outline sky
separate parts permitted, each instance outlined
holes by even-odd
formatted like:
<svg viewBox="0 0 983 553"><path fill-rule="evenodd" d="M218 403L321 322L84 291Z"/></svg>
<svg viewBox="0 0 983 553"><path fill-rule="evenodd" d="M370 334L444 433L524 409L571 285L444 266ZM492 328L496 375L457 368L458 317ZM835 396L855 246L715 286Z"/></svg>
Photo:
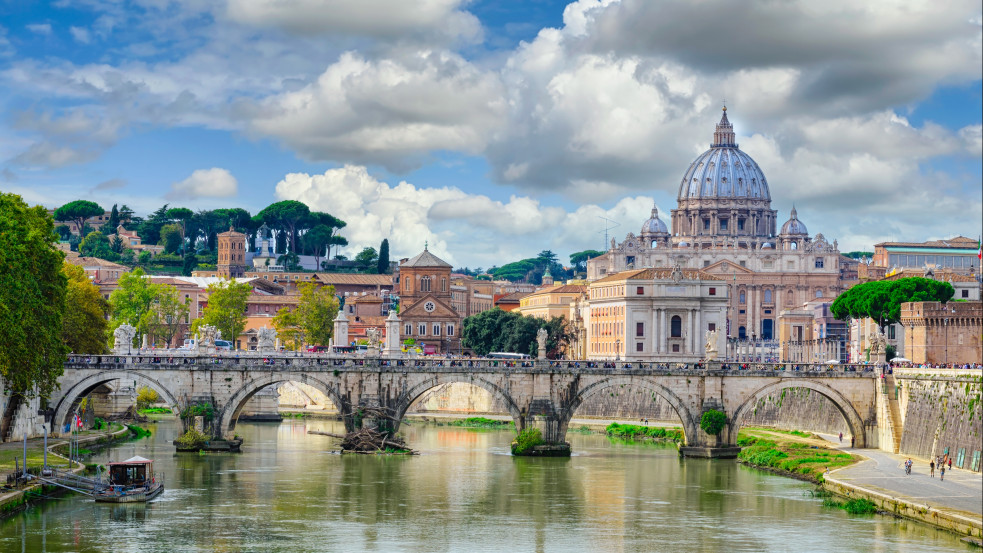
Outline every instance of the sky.
<svg viewBox="0 0 983 553"><path fill-rule="evenodd" d="M769 182L773 207L784 221L793 205L810 232L838 241L841 251L867 249L884 240L914 241L980 235L983 217L983 16L980 1L724 0L582 0L577 2L466 0L0 0L0 189L51 208L76 199L129 206L144 215L166 204L201 209L239 206L254 213L276 200L295 199L347 221L348 255L389 238L393 258L415 256L425 245L456 267L487 268L552 250L563 260L583 249L605 249L605 232L619 238L638 232L655 204L667 225L683 175L693 159L708 148L724 102L742 150L756 160Z"/></svg>

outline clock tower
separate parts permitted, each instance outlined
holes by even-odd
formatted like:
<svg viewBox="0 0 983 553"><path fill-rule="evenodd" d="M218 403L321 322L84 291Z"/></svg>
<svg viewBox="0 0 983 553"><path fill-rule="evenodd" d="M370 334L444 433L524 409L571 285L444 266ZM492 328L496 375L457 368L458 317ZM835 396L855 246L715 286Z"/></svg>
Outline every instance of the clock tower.
<svg viewBox="0 0 983 553"><path fill-rule="evenodd" d="M412 258L401 263L399 267L398 293L400 297L400 318L402 322L401 334L403 339L413 339L417 345L424 344L424 353L460 353L460 334L462 318L451 305L450 277L452 266L431 253L425 245L424 251Z"/></svg>

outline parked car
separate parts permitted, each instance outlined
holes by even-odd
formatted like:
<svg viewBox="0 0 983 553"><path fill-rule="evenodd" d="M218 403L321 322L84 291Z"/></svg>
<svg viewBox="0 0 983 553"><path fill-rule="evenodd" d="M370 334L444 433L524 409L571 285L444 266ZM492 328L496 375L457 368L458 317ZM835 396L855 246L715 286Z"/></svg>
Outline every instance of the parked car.
<svg viewBox="0 0 983 553"><path fill-rule="evenodd" d="M215 345L216 349L233 350L233 345L230 341L222 340L215 340Z"/></svg>

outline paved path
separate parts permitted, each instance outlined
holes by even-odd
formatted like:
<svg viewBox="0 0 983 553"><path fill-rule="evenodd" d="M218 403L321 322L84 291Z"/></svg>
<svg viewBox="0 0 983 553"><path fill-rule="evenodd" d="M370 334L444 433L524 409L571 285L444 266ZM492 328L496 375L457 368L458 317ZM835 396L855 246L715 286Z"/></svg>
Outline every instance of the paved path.
<svg viewBox="0 0 983 553"><path fill-rule="evenodd" d="M938 469L934 478L930 477L929 460L912 458L914 462L911 475L905 475L903 464L908 457L874 449L856 449L840 445L836 435L820 435L832 443L832 447L869 458L861 463L833 471L833 475L838 480L897 497L943 509L957 510L983 518L983 474L957 468L947 469L944 481L940 478Z"/></svg>

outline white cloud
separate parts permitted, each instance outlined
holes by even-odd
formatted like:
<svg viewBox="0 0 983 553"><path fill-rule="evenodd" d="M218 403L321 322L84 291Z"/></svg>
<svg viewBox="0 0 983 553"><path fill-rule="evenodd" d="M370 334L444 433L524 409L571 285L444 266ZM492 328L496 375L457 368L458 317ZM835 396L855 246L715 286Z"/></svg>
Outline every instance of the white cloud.
<svg viewBox="0 0 983 553"><path fill-rule="evenodd" d="M512 196L508 202L500 202L483 195L471 194L454 187L425 189L403 181L393 187L372 177L363 166L348 165L319 175L299 173L287 174L276 186L277 198L303 201L314 210L327 211L348 223L341 233L349 239L348 253L353 254L368 246L376 247L384 238L388 238L394 257L408 257L420 252L425 242L429 242L429 250L456 266L486 267L536 255L541 249L552 249L562 255L585 249L599 249L603 242L601 216L631 222L631 227L639 226L648 217L653 199L646 197L624 198L611 208L605 209L595 205L584 205L571 212L556 206L546 206L537 200L523 196Z"/></svg>
<svg viewBox="0 0 983 553"><path fill-rule="evenodd" d="M167 197L169 199L223 198L236 196L238 192L238 183L234 176L227 170L222 168L198 169L187 178L181 181L173 183Z"/></svg>
<svg viewBox="0 0 983 553"><path fill-rule="evenodd" d="M252 121L252 130L277 137L310 160L344 159L364 163L380 163L392 168L403 169L419 163L422 157L435 150L450 150L478 153L497 129L506 110L500 83L494 74L483 72L459 56L445 51L422 51L395 58L368 60L355 53L345 53L313 83L298 90L269 98L256 113Z"/></svg>
<svg viewBox="0 0 983 553"><path fill-rule="evenodd" d="M52 26L47 23L42 24L30 24L26 25L27 30L40 35L50 35L52 32Z"/></svg>
<svg viewBox="0 0 983 553"><path fill-rule="evenodd" d="M232 20L257 26L276 26L299 34L318 35L344 34L369 36L384 39L445 37L462 39L471 42L481 39L481 24L472 14L460 10L463 0L417 0L410 2L403 0L360 0L356 2L333 0L229 0L227 14Z"/></svg>
<svg viewBox="0 0 983 553"><path fill-rule="evenodd" d="M69 30L72 36L75 41L83 44L87 44L91 41L90 33L88 30L82 27L71 26Z"/></svg>

